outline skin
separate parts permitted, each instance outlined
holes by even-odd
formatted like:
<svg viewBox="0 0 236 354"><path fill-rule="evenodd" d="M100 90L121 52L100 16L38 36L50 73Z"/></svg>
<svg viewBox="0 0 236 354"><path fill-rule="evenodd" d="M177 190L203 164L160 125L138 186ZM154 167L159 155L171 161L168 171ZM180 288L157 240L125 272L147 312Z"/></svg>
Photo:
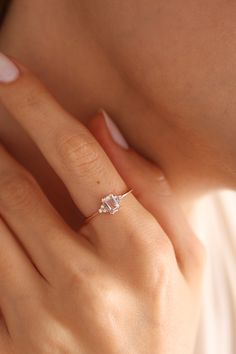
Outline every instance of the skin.
<svg viewBox="0 0 236 354"><path fill-rule="evenodd" d="M2 30L0 40L0 49L20 60L36 73L66 110L86 124L99 107L104 107L121 129L130 145L139 153L161 167L171 184L179 201L182 205L208 190L223 187L235 188L235 93L235 9L235 2L211 1L186 2L175 0L171 2L151 0L147 3L132 0L120 2L86 0L82 1L59 1L14 0ZM33 139L24 132L18 117L12 110L1 107L0 122L0 138L12 156L31 172L68 225L77 230L80 224L80 211L70 197L63 183L33 141L42 128L35 127ZM160 353L189 353L193 344L199 303L199 296L194 297L180 280L177 270L168 272L174 258L169 249L164 253L165 265L160 269L167 269L169 288L163 285L164 293L173 294L175 299L161 303L155 317L148 323L145 333L150 333L150 324L161 318L160 308L165 314L174 314L168 323L169 315L163 317L161 321L166 331L157 334L157 341L139 350L149 353L158 347ZM188 288L195 289L194 293L199 294L202 270L202 249L192 236L190 246L184 241L184 251L193 258L195 267L179 266L182 274L189 270L191 280L187 279ZM125 179L129 178L124 171L124 165L120 165L121 157L106 140L101 123L91 123L91 129ZM189 235L189 229L183 228L179 212L174 220L172 212L170 225L166 233L173 247L172 235L179 229L182 235ZM142 258L148 247L149 262L159 259L162 252L149 256L154 247L145 243L141 253L133 254L128 253L127 257ZM168 222L160 219L160 210L153 210L153 200L145 201L140 202L156 216L160 225L166 230ZM167 339L176 327L181 328L172 348ZM149 189L145 194L140 186L147 183L144 177L152 174L149 170L139 181L140 194L150 195ZM166 207L162 214L170 216L173 206L163 203ZM20 348L25 354L33 348L24 346L27 341L27 336ZM125 270L122 284L126 283L130 268L129 263ZM148 295L139 304L146 302L148 308L153 309ZM47 308L52 309L51 303L43 292ZM111 352L108 343L104 342L104 353ZM150 343L150 338L144 334L143 342ZM55 112L50 118L57 122L58 116ZM132 288L130 293L133 300L137 294ZM36 103L31 119L39 109ZM177 297L183 306L175 307ZM138 162L135 171L144 169ZM83 339L86 344L93 343L92 339ZM142 239L144 234L137 231L138 239ZM61 325L64 330L66 311ZM130 231L127 225L128 230L118 235L127 235ZM57 310L50 317L59 317ZM17 192L11 190L7 199ZM73 294L78 295L73 282ZM131 177L131 185L138 183ZM78 312L85 304L79 303ZM61 134L65 133L67 128L61 128ZM137 269L136 275L140 274L142 267ZM63 299L57 299L59 308ZM27 318L32 320L32 310ZM30 96L31 107L34 101ZM119 327L126 331L120 322ZM92 237L87 231L85 236ZM15 334L19 330L16 324ZM6 270L6 263L1 268ZM107 286L112 288L111 281ZM144 223L146 229L149 223ZM18 229L16 235L20 238ZM55 292L52 298L55 302Z"/></svg>
<svg viewBox="0 0 236 354"><path fill-rule="evenodd" d="M4 148L0 146L0 230L1 238L0 261L0 304L3 317L0 330L0 349L7 354L55 353L86 354L120 354L125 352L140 354L189 354L193 351L198 320L201 295L201 286L205 257L202 245L190 229L166 179L158 168L130 149L125 150L114 143L105 125L103 116L98 115L91 121L91 129L109 155L107 155L91 133L64 110L29 71L20 65L21 75L13 82L0 85L0 98L3 105L30 136L55 172L61 179L82 214L92 215L98 195L107 195L108 191L125 191L131 184L136 192L126 197L119 212L112 216L103 214L82 225L77 232L73 231L51 205L31 174L15 161Z"/></svg>
<svg viewBox="0 0 236 354"><path fill-rule="evenodd" d="M129 142L137 151L161 166L178 196L179 200L182 204L211 189L223 187L235 188L235 108L234 99L236 90L233 79L235 75L235 16L236 6L234 2L218 1L185 1L175 0L171 2L149 0L148 5L142 1L130 0L125 2L97 1L92 0L80 1L59 1L14 0L2 30L0 41L1 50L18 58L37 74L66 109L85 123L101 107L105 108L121 129ZM1 112L1 138L16 158L31 170L46 190L52 179L55 187L46 192L65 216L67 208L72 216L74 210L60 184L49 168L42 163L39 169L34 163L40 159L39 153L32 148L31 143L6 112ZM56 197L59 193L68 201L65 208ZM25 155L30 149L31 155Z"/></svg>

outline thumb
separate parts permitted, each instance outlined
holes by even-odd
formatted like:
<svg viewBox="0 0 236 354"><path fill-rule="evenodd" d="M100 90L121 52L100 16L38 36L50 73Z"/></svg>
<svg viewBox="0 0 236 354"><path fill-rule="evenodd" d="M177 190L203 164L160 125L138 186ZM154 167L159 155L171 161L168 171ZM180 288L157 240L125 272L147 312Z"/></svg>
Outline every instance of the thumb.
<svg viewBox="0 0 236 354"><path fill-rule="evenodd" d="M90 130L101 145L128 186L133 189L133 192L136 197L143 205L157 220L173 244L180 268L185 276L193 278L193 270L198 271L202 271L203 261L203 247L192 231L180 207L177 202L169 184L160 168L140 155L134 150L130 148L119 130L106 112L102 111L90 121L89 126Z"/></svg>

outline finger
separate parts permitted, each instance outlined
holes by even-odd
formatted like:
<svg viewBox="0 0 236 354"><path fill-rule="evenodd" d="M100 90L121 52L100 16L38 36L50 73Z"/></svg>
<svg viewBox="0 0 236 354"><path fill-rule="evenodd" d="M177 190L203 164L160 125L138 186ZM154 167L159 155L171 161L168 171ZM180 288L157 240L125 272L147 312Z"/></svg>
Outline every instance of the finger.
<svg viewBox="0 0 236 354"><path fill-rule="evenodd" d="M87 264L91 261L92 256L90 251L91 245L88 241L80 237L67 226L59 215L51 205L32 176L10 156L4 148L0 146L0 213L11 228L26 250L35 265L41 274L50 282L61 281L61 274L68 274L68 270L77 260L77 267Z"/></svg>
<svg viewBox="0 0 236 354"><path fill-rule="evenodd" d="M100 198L111 192L115 192L119 194L126 191L126 186L99 145L91 134L81 123L77 121L66 112L62 108L39 81L27 70L21 66L20 68L21 74L13 83L0 85L0 98L3 104L15 118L25 129L33 139L49 162L57 173L62 179L69 190L73 198L83 213L87 216L94 212Z"/></svg>
<svg viewBox="0 0 236 354"><path fill-rule="evenodd" d="M184 215L177 203L169 185L161 170L156 166L139 155L133 149L125 149L115 143L107 127L106 120L101 117L97 117L91 121L89 125L90 129L103 147L127 184L132 185L136 196L141 203L152 213L168 236L173 244L178 262L182 271L186 277L193 278L193 269L198 271L201 269L203 249L201 243L196 237L188 224ZM110 127L113 126L108 123Z"/></svg>
<svg viewBox="0 0 236 354"><path fill-rule="evenodd" d="M33 266L26 254L2 219L0 217L0 237L1 241L0 254L0 307L5 319L7 320L8 316L12 316L12 310L18 299L30 297L40 293L45 283L42 278Z"/></svg>
<svg viewBox="0 0 236 354"><path fill-rule="evenodd" d="M0 85L0 98L2 102L9 111L26 130L33 139L56 172L64 182L72 197L75 202L85 216L89 216L99 209L101 202L101 198L111 193L120 195L127 191L126 185L99 144L89 131L82 124L66 113L45 88L31 73L20 65L20 75L14 82ZM111 244L111 229L118 228L116 223L126 225L126 231L129 225L138 225L144 220L139 217L148 214L145 210L133 195L128 195L125 200L120 211L111 217L105 214L101 215L90 222L96 230L96 240L102 247ZM120 232L118 242L127 242L127 232ZM106 218L106 225L113 226L104 231L104 218Z"/></svg>
<svg viewBox="0 0 236 354"><path fill-rule="evenodd" d="M1 353L8 354L14 354L12 342L11 338L9 334L9 329L8 329L5 321L1 313L0 318L0 345Z"/></svg>

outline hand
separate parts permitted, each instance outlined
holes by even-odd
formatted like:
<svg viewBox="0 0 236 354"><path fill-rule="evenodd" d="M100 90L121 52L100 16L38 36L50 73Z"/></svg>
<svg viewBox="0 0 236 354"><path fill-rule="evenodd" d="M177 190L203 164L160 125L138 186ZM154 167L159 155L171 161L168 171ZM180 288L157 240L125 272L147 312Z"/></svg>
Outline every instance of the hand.
<svg viewBox="0 0 236 354"><path fill-rule="evenodd" d="M21 73L13 82L0 84L0 98L3 104L34 140L45 157L65 184L78 207L85 216L91 215L99 206L100 198L112 192L121 194L133 187L134 193L123 199L121 209L114 215L103 214L94 218L77 233L69 227L50 204L35 180L8 153L4 148L0 147L0 232L1 236L0 259L0 304L3 317L0 329L1 351L7 354L69 353L74 354L189 354L192 350L197 327L204 260L204 252L202 246L187 224L166 180L158 168L138 155L131 149L124 150L112 141L101 113L92 122L90 127L111 158L109 159L90 131L64 111L38 80L26 69L19 65Z"/></svg>

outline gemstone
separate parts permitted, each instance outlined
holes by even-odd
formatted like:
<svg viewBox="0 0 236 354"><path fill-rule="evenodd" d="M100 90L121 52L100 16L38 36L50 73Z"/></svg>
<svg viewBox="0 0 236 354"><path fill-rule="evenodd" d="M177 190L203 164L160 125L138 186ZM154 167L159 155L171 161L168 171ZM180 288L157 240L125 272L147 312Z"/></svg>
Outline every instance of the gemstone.
<svg viewBox="0 0 236 354"><path fill-rule="evenodd" d="M102 199L102 204L99 211L101 213L107 213L114 214L119 210L120 206L120 200L121 200L119 196L116 196L112 194L109 195Z"/></svg>

